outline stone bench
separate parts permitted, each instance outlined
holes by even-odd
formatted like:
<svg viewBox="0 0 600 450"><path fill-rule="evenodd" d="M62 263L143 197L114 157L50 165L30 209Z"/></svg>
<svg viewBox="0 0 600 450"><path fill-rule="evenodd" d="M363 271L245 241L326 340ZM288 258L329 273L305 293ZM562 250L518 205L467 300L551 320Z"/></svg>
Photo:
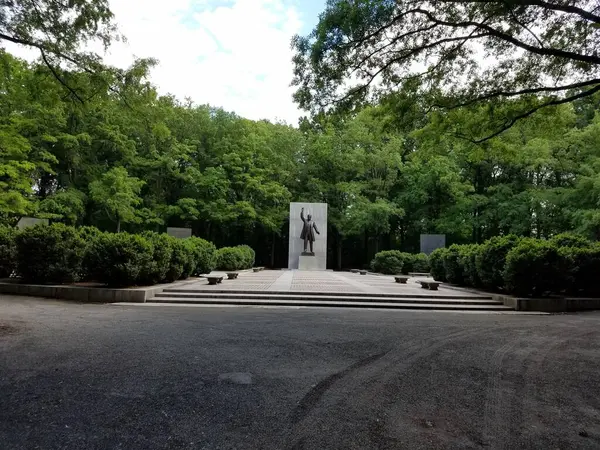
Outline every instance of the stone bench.
<svg viewBox="0 0 600 450"><path fill-rule="evenodd" d="M207 276L206 279L208 280L208 284L210 285L214 285L218 284L222 282L223 278L222 276Z"/></svg>
<svg viewBox="0 0 600 450"><path fill-rule="evenodd" d="M395 276L395 279L396 283L407 284L407 282L409 278L408 276Z"/></svg>
<svg viewBox="0 0 600 450"><path fill-rule="evenodd" d="M233 279L237 279L239 274L236 272L228 272L227 275L228 279L233 280Z"/></svg>
<svg viewBox="0 0 600 450"><path fill-rule="evenodd" d="M365 275L367 274L367 270L361 270L359 271L360 275Z"/></svg>
<svg viewBox="0 0 600 450"><path fill-rule="evenodd" d="M261 271L263 269L259 267L254 267L253 269L253 273L254 272L256 273Z"/></svg>
<svg viewBox="0 0 600 450"><path fill-rule="evenodd" d="M350 272L353 273L359 273L359 269L351 269Z"/></svg>
<svg viewBox="0 0 600 450"><path fill-rule="evenodd" d="M419 281L419 284L420 282L422 288L432 290L437 291L439 286L441 283L440 282L430 281Z"/></svg>

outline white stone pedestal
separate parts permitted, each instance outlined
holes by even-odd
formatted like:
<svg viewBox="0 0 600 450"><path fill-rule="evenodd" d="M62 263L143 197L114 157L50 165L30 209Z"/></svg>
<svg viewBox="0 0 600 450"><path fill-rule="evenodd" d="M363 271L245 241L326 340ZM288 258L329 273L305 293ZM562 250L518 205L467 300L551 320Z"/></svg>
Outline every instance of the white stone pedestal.
<svg viewBox="0 0 600 450"><path fill-rule="evenodd" d="M316 256L300 255L299 257L298 270L313 271L320 270L318 258Z"/></svg>

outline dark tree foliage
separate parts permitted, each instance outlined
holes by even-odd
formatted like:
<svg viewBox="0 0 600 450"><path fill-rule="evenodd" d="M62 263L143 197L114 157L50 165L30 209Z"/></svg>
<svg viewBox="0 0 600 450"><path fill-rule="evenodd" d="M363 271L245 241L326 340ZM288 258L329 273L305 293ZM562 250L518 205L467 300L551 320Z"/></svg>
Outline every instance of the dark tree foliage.
<svg viewBox="0 0 600 450"><path fill-rule="evenodd" d="M480 142L491 138L543 107L571 102L600 90L600 57L597 52L600 41L600 15L597 1L582 0L471 1L439 0L329 0L318 24L309 36L294 38L296 100L302 108L318 112L332 105L348 108L375 100L383 94L397 91L404 83L417 81L429 107L453 107L480 104L486 104L485 120L493 120L493 127L473 140ZM507 105L498 103L515 97L525 100Z"/></svg>

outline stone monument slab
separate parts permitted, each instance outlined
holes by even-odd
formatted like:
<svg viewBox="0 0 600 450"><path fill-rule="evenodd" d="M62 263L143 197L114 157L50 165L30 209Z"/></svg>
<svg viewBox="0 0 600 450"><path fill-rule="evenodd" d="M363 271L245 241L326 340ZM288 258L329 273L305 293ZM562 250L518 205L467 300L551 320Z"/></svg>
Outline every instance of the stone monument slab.
<svg viewBox="0 0 600 450"><path fill-rule="evenodd" d="M21 217L17 224L17 228L21 230L22 229L37 225L38 224L48 224L48 219L42 219L30 217Z"/></svg>
<svg viewBox="0 0 600 450"><path fill-rule="evenodd" d="M167 230L167 234L176 238L182 238L180 239L188 238L192 236L192 229L190 228L186 228L168 227Z"/></svg>
<svg viewBox="0 0 600 450"><path fill-rule="evenodd" d="M420 248L421 252L428 255L438 248L444 248L446 245L446 234L421 234L420 239Z"/></svg>

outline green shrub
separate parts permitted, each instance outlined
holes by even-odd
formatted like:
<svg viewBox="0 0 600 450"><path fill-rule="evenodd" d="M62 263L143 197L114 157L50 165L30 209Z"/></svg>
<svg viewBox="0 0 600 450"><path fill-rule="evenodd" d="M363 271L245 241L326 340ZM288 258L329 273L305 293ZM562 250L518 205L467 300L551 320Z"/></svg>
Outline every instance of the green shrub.
<svg viewBox="0 0 600 450"><path fill-rule="evenodd" d="M600 296L600 287L598 283L598 274L600 274L600 245L596 244L586 248L564 247L559 249L560 255L564 260L563 265L569 276L568 281L568 293L580 296L591 296L595 297Z"/></svg>
<svg viewBox="0 0 600 450"><path fill-rule="evenodd" d="M93 268L89 267L90 260L88 257L88 250L94 241L94 240L104 233L97 228L90 226L84 226L77 229L80 235L86 244L86 249L83 260L82 265L82 269L80 275L80 279L86 281L93 281Z"/></svg>
<svg viewBox="0 0 600 450"><path fill-rule="evenodd" d="M86 241L92 240L103 233L103 232L98 229L98 228L91 226L82 226L77 229L81 237Z"/></svg>
<svg viewBox="0 0 600 450"><path fill-rule="evenodd" d="M191 249L186 243L184 239L172 238L171 244L172 252L169 268L165 277L165 281L169 282L173 282L180 279L187 279L190 275L190 268L195 267L194 254Z"/></svg>
<svg viewBox="0 0 600 450"><path fill-rule="evenodd" d="M216 251L216 266L219 270L232 271L247 269L253 267L255 260L255 253L253 249L246 245L244 245L233 247L225 247Z"/></svg>
<svg viewBox="0 0 600 450"><path fill-rule="evenodd" d="M548 241L527 238L520 241L507 255L504 276L506 289L513 294L523 296L542 296L563 292L569 285L569 275L566 269L566 260L564 256L556 245Z"/></svg>
<svg viewBox="0 0 600 450"><path fill-rule="evenodd" d="M459 285L464 284L463 270L460 259L462 246L455 244L449 247L444 255L444 265L446 276L447 281L454 284Z"/></svg>
<svg viewBox="0 0 600 450"><path fill-rule="evenodd" d="M377 253L371 263L372 270L379 273L388 274L401 274L404 262L404 255L402 252L395 250L388 250Z"/></svg>
<svg viewBox="0 0 600 450"><path fill-rule="evenodd" d="M174 238L166 234L162 234L151 232L146 232L141 235L153 245L153 255L147 266L143 268L140 277L140 282L144 284L151 285L166 281L167 274L169 271L172 258L173 248L172 242Z"/></svg>
<svg viewBox="0 0 600 450"><path fill-rule="evenodd" d="M16 268L16 245L15 243L16 229L11 227L0 226L0 278L5 278L10 276Z"/></svg>
<svg viewBox="0 0 600 450"><path fill-rule="evenodd" d="M27 228L17 233L15 239L17 254L17 271L25 281L36 283L66 283L78 280L81 272L82 264L86 248L86 244L75 228L59 223L48 225L38 225Z"/></svg>
<svg viewBox="0 0 600 450"><path fill-rule="evenodd" d="M584 248L588 248L592 247L593 243L589 240L583 236L571 233L564 233L553 236L549 241L554 244L558 247L567 247Z"/></svg>
<svg viewBox="0 0 600 450"><path fill-rule="evenodd" d="M478 276L476 264L476 259L480 246L476 244L468 245L461 246L460 250L459 263L462 269L462 276L464 285L468 286L477 287L481 286L481 281Z"/></svg>
<svg viewBox="0 0 600 450"><path fill-rule="evenodd" d="M190 273L190 275L194 275L207 274L214 270L217 264L216 255L216 247L212 243L197 237L191 237L186 239L188 245L192 252L193 256L194 269Z"/></svg>
<svg viewBox="0 0 600 450"><path fill-rule="evenodd" d="M476 263L477 273L482 285L486 288L492 290L497 290L504 285L504 272L506 257L510 250L514 248L519 242L521 238L514 235L508 235L506 236L500 236L492 238L481 245L476 256Z"/></svg>
<svg viewBox="0 0 600 450"><path fill-rule="evenodd" d="M448 248L438 248L432 252L429 256L430 272L432 276L436 281L445 282L447 281L446 277L446 273L444 263L445 256L448 251Z"/></svg>
<svg viewBox="0 0 600 450"><path fill-rule="evenodd" d="M217 250L217 267L219 270L230 271L242 270L245 262L245 253L240 248L236 247L225 247Z"/></svg>
<svg viewBox="0 0 600 450"><path fill-rule="evenodd" d="M197 264L196 259L197 254L196 251L196 247L193 241L191 241L191 238L184 238L186 239L181 239L186 253L185 261L181 278L186 279L196 273L196 268Z"/></svg>
<svg viewBox="0 0 600 450"><path fill-rule="evenodd" d="M429 257L424 253L415 254L405 253L403 271L404 274L407 274L411 272L422 273L430 273L430 268Z"/></svg>
<svg viewBox="0 0 600 450"><path fill-rule="evenodd" d="M239 248L243 254L244 258L243 269L249 269L253 267L255 263L255 252L250 246L246 245L241 245L236 248Z"/></svg>
<svg viewBox="0 0 600 450"><path fill-rule="evenodd" d="M88 250L87 256L89 265L94 280L116 287L122 287L135 285L141 283L144 272L150 266L154 253L153 245L146 239L141 236L124 233L104 233L94 239Z"/></svg>

